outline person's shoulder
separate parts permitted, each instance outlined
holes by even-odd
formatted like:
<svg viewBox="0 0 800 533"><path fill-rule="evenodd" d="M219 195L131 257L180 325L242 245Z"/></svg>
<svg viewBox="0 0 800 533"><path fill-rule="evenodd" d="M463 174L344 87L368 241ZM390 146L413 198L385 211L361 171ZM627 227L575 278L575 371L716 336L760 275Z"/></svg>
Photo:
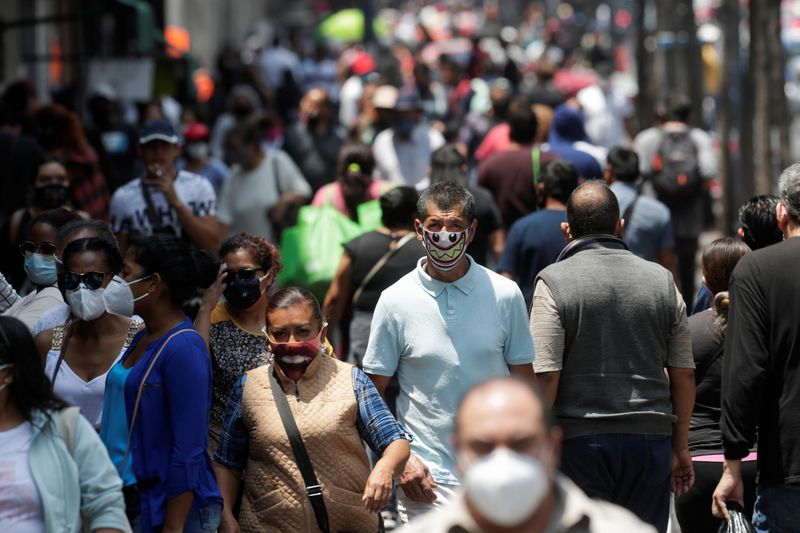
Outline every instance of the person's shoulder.
<svg viewBox="0 0 800 533"><path fill-rule="evenodd" d="M386 288L381 294L380 299L385 303L389 304L408 302L413 297L422 293L422 290L418 282L419 278L418 266L415 266L413 270L404 275L393 284Z"/></svg>
<svg viewBox="0 0 800 533"><path fill-rule="evenodd" d="M179 184L195 186L200 182L208 182L207 178L200 174L181 169L178 173L175 179L176 184L181 183Z"/></svg>
<svg viewBox="0 0 800 533"><path fill-rule="evenodd" d="M116 201L118 202L127 200L127 198L133 195L141 195L142 182L140 178L137 177L117 188L112 195L112 200L111 198L112 206Z"/></svg>
<svg viewBox="0 0 800 533"><path fill-rule="evenodd" d="M666 217L670 217L670 211L668 207L662 202L656 198L644 195L640 195L642 207L646 209L650 212L658 215L663 218Z"/></svg>
<svg viewBox="0 0 800 533"><path fill-rule="evenodd" d="M471 267L477 269L476 276L478 280L484 279L486 283L490 284L493 293L495 294L498 301L504 300L510 298L515 298L519 292L519 288L516 282L485 267L474 262Z"/></svg>
<svg viewBox="0 0 800 533"><path fill-rule="evenodd" d="M175 329L166 335L165 342L167 344L162 344L165 355L170 354L173 358L177 355L184 359L195 359L199 351L208 356L208 351L205 342L199 333L193 327L190 323L184 323L181 327Z"/></svg>

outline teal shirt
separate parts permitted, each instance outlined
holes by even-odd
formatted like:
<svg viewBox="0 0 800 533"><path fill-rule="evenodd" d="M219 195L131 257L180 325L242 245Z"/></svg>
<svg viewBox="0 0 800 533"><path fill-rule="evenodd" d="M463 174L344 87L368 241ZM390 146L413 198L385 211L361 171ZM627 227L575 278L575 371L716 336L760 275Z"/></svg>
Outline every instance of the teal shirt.
<svg viewBox="0 0 800 533"><path fill-rule="evenodd" d="M449 444L455 411L462 396L474 385L490 377L508 375L508 365L532 364L534 352L524 300L517 284L479 265L467 255L471 266L463 277L451 283L437 281L424 272L425 257L421 259L416 268L382 293L374 313L368 346L362 366L368 374L391 376L397 370L400 388L397 404L398 420L413 435L412 450L428 466L435 481L444 484L458 484L455 456Z"/></svg>
<svg viewBox="0 0 800 533"><path fill-rule="evenodd" d="M103 411L101 421L100 438L105 445L112 462L119 473L121 469L128 441L129 427L126 409L124 389L126 380L131 371L118 362L112 368L107 375ZM125 467L125 471L121 473L123 486L127 487L136 484L136 478L133 472L133 457L130 453Z"/></svg>

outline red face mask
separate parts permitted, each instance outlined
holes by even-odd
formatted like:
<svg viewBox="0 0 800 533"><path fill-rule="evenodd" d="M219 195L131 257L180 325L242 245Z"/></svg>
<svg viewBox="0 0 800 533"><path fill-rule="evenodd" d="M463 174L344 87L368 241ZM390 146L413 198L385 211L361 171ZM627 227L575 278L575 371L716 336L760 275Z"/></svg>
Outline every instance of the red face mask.
<svg viewBox="0 0 800 533"><path fill-rule="evenodd" d="M307 341L297 342L277 343L270 341L269 345L274 357L275 362L289 379L296 382L302 378L311 362L321 353L321 335L318 335L315 339Z"/></svg>

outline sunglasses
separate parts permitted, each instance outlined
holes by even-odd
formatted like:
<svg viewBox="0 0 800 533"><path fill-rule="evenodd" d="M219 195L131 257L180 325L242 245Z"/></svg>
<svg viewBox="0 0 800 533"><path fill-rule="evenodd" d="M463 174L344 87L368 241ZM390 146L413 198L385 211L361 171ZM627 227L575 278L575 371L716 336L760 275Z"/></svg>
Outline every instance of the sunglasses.
<svg viewBox="0 0 800 533"><path fill-rule="evenodd" d="M94 272L90 272L82 274L78 274L70 272L65 272L60 275L61 285L64 290L74 290L78 288L81 283L87 288L91 290L95 290L100 288L106 275L110 275L113 273Z"/></svg>
<svg viewBox="0 0 800 533"><path fill-rule="evenodd" d="M263 271L262 269L246 268L242 268L237 271L233 270L227 270L227 278L231 280L237 278L243 280L252 280L258 277L258 273Z"/></svg>
<svg viewBox="0 0 800 533"><path fill-rule="evenodd" d="M55 244L48 242L37 243L32 241L25 241L19 245L19 250L24 257L28 257L37 252L45 256L55 256L57 248Z"/></svg>

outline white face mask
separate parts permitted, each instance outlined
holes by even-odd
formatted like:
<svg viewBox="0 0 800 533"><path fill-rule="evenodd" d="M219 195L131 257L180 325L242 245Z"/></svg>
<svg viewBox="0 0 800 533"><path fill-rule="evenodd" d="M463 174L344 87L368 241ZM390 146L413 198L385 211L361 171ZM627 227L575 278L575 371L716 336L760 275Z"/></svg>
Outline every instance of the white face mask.
<svg viewBox="0 0 800 533"><path fill-rule="evenodd" d="M87 321L93 320L101 316L106 310L103 296L104 290L102 287L94 290L88 289L82 283L77 289L66 292L66 300L69 305L71 313L80 320Z"/></svg>
<svg viewBox="0 0 800 533"><path fill-rule="evenodd" d="M539 461L530 456L517 453L504 448L500 448L474 462L467 470L463 484L469 501L483 517L496 525L506 527L518 526L531 516L540 505L548 490L549 480L546 470Z"/></svg>
<svg viewBox="0 0 800 533"><path fill-rule="evenodd" d="M136 298L134 298L130 285L140 282L150 277L149 275L135 280L131 282L127 282L116 274L102 293L102 297L105 308L109 313L130 318L134 312L134 303L147 297L150 293L146 293Z"/></svg>

